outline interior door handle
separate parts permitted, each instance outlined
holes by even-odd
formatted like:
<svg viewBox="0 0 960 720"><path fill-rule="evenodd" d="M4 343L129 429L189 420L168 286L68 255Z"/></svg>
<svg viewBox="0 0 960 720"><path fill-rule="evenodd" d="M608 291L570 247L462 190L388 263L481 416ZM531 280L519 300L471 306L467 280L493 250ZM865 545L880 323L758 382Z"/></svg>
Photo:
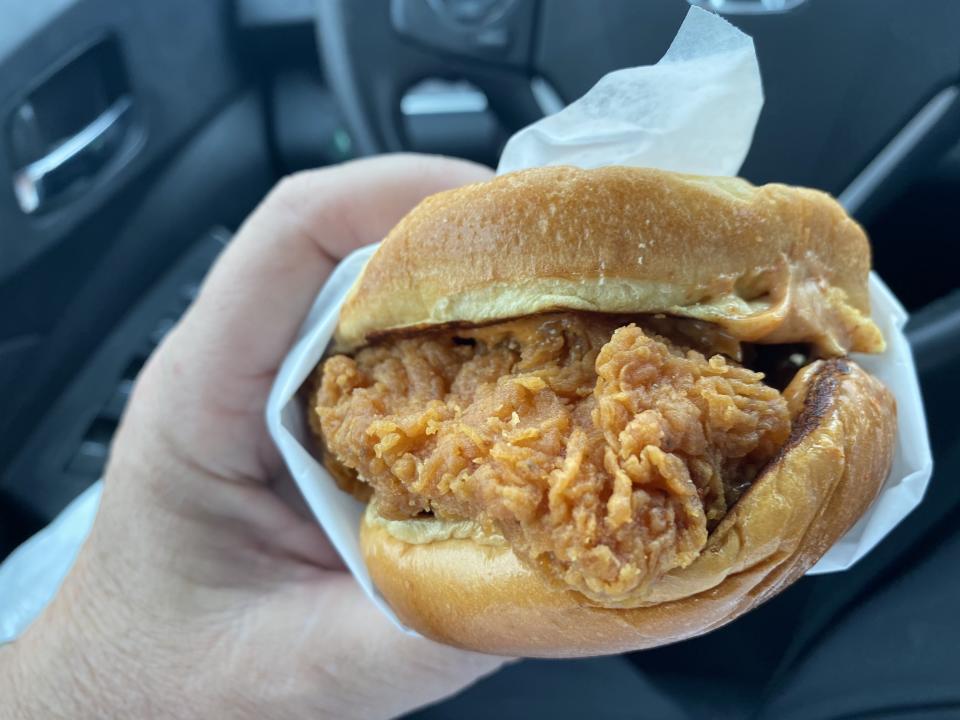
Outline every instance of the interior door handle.
<svg viewBox="0 0 960 720"><path fill-rule="evenodd" d="M133 102L128 94L116 100L89 124L57 145L45 155L14 172L13 185L18 204L24 213L31 214L45 209L50 202L80 181L94 177L118 151L130 126L130 112Z"/></svg>

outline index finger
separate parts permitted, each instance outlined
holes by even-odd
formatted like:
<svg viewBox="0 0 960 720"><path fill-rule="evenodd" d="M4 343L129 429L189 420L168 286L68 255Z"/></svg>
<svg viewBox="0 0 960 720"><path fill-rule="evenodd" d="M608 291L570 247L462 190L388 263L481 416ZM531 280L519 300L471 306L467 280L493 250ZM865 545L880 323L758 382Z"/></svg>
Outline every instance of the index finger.
<svg viewBox="0 0 960 720"><path fill-rule="evenodd" d="M227 373L241 380L275 373L292 342L321 285L338 260L357 247L382 239L404 214L425 197L446 189L490 178L490 169L462 160L418 155L391 155L295 175L281 182L251 215L208 276L192 314L191 323L201 331L192 337L197 352L204 352L207 372Z"/></svg>

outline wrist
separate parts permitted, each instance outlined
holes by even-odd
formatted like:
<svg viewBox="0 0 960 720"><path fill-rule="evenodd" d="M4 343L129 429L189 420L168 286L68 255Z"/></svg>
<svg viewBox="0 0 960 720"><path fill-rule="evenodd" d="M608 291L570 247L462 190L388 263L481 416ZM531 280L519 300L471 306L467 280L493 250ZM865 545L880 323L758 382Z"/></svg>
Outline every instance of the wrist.
<svg viewBox="0 0 960 720"><path fill-rule="evenodd" d="M0 720L25 720L42 717L52 720L63 718L86 718L109 717L92 687L89 663L74 638L58 629L48 627L49 620L42 615L22 637L13 643L0 647Z"/></svg>
<svg viewBox="0 0 960 720"><path fill-rule="evenodd" d="M24 698L28 692L20 663L21 657L21 642L0 645L0 720L21 720L29 717L28 710L24 705Z"/></svg>
<svg viewBox="0 0 960 720"><path fill-rule="evenodd" d="M75 720L163 716L158 704L175 699L173 694L164 696L160 668L143 667L151 661L151 644L138 635L136 624L119 602L106 602L107 594L74 569L50 605L19 640L0 649L0 720L15 720L41 718Z"/></svg>
<svg viewBox="0 0 960 720"><path fill-rule="evenodd" d="M88 701L94 696L88 693L77 669L72 666L72 658L63 657L60 662L53 662L54 658L48 649L39 647L35 637L29 634L14 642L0 648L0 720L30 720L41 717L56 720L70 718L84 719L107 716Z"/></svg>

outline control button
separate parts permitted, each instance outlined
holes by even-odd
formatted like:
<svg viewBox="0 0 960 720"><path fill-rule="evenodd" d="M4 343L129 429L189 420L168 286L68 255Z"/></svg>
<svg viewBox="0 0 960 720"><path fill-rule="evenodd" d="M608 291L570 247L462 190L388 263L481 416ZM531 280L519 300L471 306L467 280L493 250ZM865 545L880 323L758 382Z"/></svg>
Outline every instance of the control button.
<svg viewBox="0 0 960 720"><path fill-rule="evenodd" d="M177 312L183 312L195 301L199 294L200 290L200 282L191 282L183 285L180 289L177 301L178 303Z"/></svg>
<svg viewBox="0 0 960 720"><path fill-rule="evenodd" d="M467 25L476 26L493 21L511 5L514 4L515 0L430 0L436 11L458 22Z"/></svg>
<svg viewBox="0 0 960 720"><path fill-rule="evenodd" d="M142 369L148 359L147 355L141 353L134 356L128 363L121 376L121 379L133 381Z"/></svg>
<svg viewBox="0 0 960 720"><path fill-rule="evenodd" d="M523 68L529 65L536 5L532 0L391 0L391 21L396 33L430 48L466 57L481 59Z"/></svg>
<svg viewBox="0 0 960 720"><path fill-rule="evenodd" d="M119 420L132 392L134 381L131 379L122 379L117 385L113 392L101 411L101 416L115 420Z"/></svg>
<svg viewBox="0 0 960 720"><path fill-rule="evenodd" d="M149 341L153 347L157 347L164 338L176 324L176 320L172 318L162 318L149 336Z"/></svg>
<svg viewBox="0 0 960 720"><path fill-rule="evenodd" d="M91 441L83 441L75 455L68 464L66 469L69 473L89 477L100 477L105 467L109 446Z"/></svg>
<svg viewBox="0 0 960 720"><path fill-rule="evenodd" d="M687 0L690 5L695 5L724 15L749 15L786 13L808 1L806 0Z"/></svg>
<svg viewBox="0 0 960 720"><path fill-rule="evenodd" d="M98 417L91 424L85 434L76 453L66 466L68 472L89 477L99 477L102 473L107 461L110 443L117 426L117 422L108 418Z"/></svg>

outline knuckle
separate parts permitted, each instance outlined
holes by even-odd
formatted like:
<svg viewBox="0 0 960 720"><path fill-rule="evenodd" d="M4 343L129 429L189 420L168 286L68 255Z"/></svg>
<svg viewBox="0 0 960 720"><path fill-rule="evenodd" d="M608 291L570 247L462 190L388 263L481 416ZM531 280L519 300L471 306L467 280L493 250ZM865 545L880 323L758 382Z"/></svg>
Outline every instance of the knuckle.
<svg viewBox="0 0 960 720"><path fill-rule="evenodd" d="M296 171L282 177L275 185L268 196L268 201L288 202L303 195L315 171Z"/></svg>

